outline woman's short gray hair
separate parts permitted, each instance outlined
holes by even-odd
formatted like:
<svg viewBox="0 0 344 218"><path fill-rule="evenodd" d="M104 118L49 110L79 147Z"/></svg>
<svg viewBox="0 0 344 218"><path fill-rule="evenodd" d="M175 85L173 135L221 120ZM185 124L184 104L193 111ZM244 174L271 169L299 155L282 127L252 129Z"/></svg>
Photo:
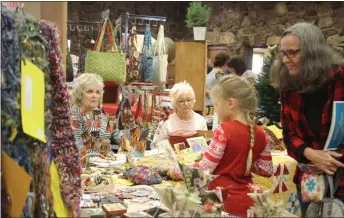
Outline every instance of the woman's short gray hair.
<svg viewBox="0 0 344 218"><path fill-rule="evenodd" d="M103 93L104 85L103 78L99 75L92 73L83 73L76 79L74 84L73 84L71 97L72 105L80 105L82 101L83 96L83 92L86 87L91 83L95 83L99 85L101 88L101 97Z"/></svg>
<svg viewBox="0 0 344 218"><path fill-rule="evenodd" d="M308 23L297 23L284 31L282 38L291 34L297 36L300 41L300 50L302 65L300 72L296 75L290 75L280 56L275 60L275 64L271 68L270 78L273 86L283 91L293 90L301 92L310 92L320 87L329 77L331 67L344 64L344 59L328 45L324 36L320 29L315 25Z"/></svg>
<svg viewBox="0 0 344 218"><path fill-rule="evenodd" d="M171 101L172 107L175 109L177 99L178 99L181 94L190 94L195 98L195 93L193 89L190 84L185 81L184 82L176 83L172 88L169 93L169 94ZM194 100L195 103L195 99Z"/></svg>

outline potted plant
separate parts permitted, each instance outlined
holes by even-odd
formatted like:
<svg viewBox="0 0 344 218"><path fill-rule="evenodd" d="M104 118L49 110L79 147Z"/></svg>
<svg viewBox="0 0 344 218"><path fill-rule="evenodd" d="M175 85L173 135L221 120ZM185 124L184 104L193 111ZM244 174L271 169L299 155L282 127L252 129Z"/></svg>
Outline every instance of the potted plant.
<svg viewBox="0 0 344 218"><path fill-rule="evenodd" d="M190 28L193 27L194 35L194 39L197 40L205 40L206 26L209 20L211 14L211 10L207 5L203 5L202 2L192 2L188 8L187 10L186 21L186 26Z"/></svg>

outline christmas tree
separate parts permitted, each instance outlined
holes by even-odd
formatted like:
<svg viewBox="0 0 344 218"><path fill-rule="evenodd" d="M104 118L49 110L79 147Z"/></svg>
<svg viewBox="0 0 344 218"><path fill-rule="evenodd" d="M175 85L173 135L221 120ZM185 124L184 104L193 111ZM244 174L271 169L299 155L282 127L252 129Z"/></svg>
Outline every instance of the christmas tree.
<svg viewBox="0 0 344 218"><path fill-rule="evenodd" d="M264 63L262 71L255 83L255 88L257 92L258 102L258 118L267 118L270 122L267 124L272 124L275 122L280 122L280 92L276 89L271 86L269 76L270 68L274 62L275 58L279 53L279 49L277 45L269 49L271 56L264 57Z"/></svg>

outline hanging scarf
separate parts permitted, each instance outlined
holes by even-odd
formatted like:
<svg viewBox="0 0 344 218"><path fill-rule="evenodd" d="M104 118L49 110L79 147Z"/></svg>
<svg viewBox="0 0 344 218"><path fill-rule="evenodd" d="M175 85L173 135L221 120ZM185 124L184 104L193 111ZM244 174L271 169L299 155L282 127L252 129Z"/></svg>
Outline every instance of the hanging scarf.
<svg viewBox="0 0 344 218"><path fill-rule="evenodd" d="M53 210L49 179L49 163L44 160L45 154L47 154L47 144L41 142L27 135L23 132L20 109L20 85L20 58L26 58L32 62L44 72L47 72L47 65L45 51L45 42L40 36L39 27L39 23L32 19L27 18L19 13L14 17L12 13L4 10L2 12L2 67L3 76L2 93L2 150L5 152L31 175L33 179L30 190L23 212L22 216L27 217L45 217L53 215ZM49 105L50 99L50 95L45 95L45 105ZM46 109L45 119L49 121L50 113ZM46 92L49 92L49 81L46 79ZM46 133L49 134L48 130L46 125Z"/></svg>
<svg viewBox="0 0 344 218"><path fill-rule="evenodd" d="M47 21L41 21L41 31L48 43L48 51L50 74L53 89L52 96L52 103L50 109L53 117L50 128L52 135L51 139L53 150L53 157L55 160L61 179L60 183L61 187L61 192L64 199L71 212L72 217L79 216L80 212L79 211L81 192L81 169L79 157L79 153L72 130L71 116L69 100L70 96L68 92L63 70L61 51L59 45L60 38L57 26Z"/></svg>
<svg viewBox="0 0 344 218"><path fill-rule="evenodd" d="M30 161L26 152L27 150L23 151L24 155L19 156L17 153L17 147L22 146L24 147L24 143L20 144L13 149L12 148L14 145L11 137L16 131L16 125L20 120L20 112L16 100L20 87L19 55L18 37L15 20L11 14L4 10L1 12L1 67L2 75L1 82L2 80L1 89L1 140L2 150L11 156L16 158L16 160L20 159L24 165L30 165ZM6 215L6 184L5 184L2 176L1 207L1 214Z"/></svg>
<svg viewBox="0 0 344 218"><path fill-rule="evenodd" d="M48 143L51 134L47 124L51 123L51 115L50 111L51 97L50 93L52 91L48 74L49 70L48 66L46 50L47 43L41 34L39 21L33 18L24 15L17 12L16 17L18 22L17 26L19 37L20 58L29 60L44 72L45 90L45 99L44 103L45 107L45 132ZM33 206L32 206L34 217L45 217L54 215L53 205L53 201L50 186L50 174L49 170L50 164L48 160L49 152L49 144L37 140L31 137L27 136L28 140L28 146L32 162L33 191L34 193ZM27 204L30 204L31 200L27 198Z"/></svg>

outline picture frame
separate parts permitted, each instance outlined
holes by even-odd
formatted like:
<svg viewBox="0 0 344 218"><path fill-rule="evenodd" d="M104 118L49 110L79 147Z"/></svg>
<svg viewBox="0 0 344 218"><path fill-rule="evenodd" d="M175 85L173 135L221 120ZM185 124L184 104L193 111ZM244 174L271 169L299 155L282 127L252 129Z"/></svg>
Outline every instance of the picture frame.
<svg viewBox="0 0 344 218"><path fill-rule="evenodd" d="M180 142L182 143L177 143L173 145L175 152L178 154L183 150L187 148L184 142Z"/></svg>
<svg viewBox="0 0 344 218"><path fill-rule="evenodd" d="M188 143L190 148L195 152L199 152L207 149L208 147L207 143L205 138L201 136L202 137L198 137L188 138L186 139Z"/></svg>

